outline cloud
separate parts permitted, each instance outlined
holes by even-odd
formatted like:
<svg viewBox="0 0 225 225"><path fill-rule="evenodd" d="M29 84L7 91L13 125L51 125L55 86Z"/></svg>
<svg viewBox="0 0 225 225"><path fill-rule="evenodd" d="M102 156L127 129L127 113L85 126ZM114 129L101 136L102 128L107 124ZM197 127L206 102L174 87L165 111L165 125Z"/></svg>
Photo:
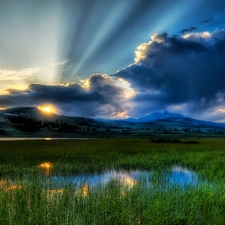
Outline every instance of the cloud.
<svg viewBox="0 0 225 225"><path fill-rule="evenodd" d="M21 80L29 78L40 71L41 69L37 67L33 67L35 68L27 68L19 70L0 70L0 81L3 81L8 80L6 81L15 80Z"/></svg>
<svg viewBox="0 0 225 225"><path fill-rule="evenodd" d="M211 18L204 20L199 24L203 24L212 23L213 22L213 18L211 16Z"/></svg>
<svg viewBox="0 0 225 225"><path fill-rule="evenodd" d="M21 103L25 106L41 105L47 103L53 104L60 109L62 114L96 117L112 117L116 118L125 117L140 117L157 110L168 110L181 113L185 115L200 119L211 119L219 121L224 121L223 110L225 107L225 85L224 80L225 62L225 30L218 30L214 32L189 32L182 35L170 35L166 33L152 35L151 40L138 46L135 52L135 56L134 63L110 76L103 74L97 74L91 75L89 79L85 80L78 78L82 84L75 83L50 85L46 85L35 83L30 84L26 90L7 89L7 94L0 96L0 107L8 107L21 106ZM8 75L16 74L22 77L33 73L37 70L12 71Z"/></svg>
<svg viewBox="0 0 225 225"><path fill-rule="evenodd" d="M52 67L59 66L66 64L69 60L64 60L64 61L53 63L48 66Z"/></svg>
<svg viewBox="0 0 225 225"><path fill-rule="evenodd" d="M154 110L164 109L173 106L178 106L184 104L188 105L183 114L191 114L191 111L195 110L195 115L199 115L199 112L221 105L225 105L225 85L224 80L225 62L225 30L220 30L212 33L206 32L198 32L185 34L184 36L170 36L166 33L153 35L148 43L144 43L137 47L135 61L135 63L126 68L122 69L112 76L124 79L128 81L134 89L137 95L131 99L135 108L139 107L139 111L143 113L148 113ZM132 114L138 116L138 110L134 109Z"/></svg>
<svg viewBox="0 0 225 225"><path fill-rule="evenodd" d="M34 84L30 84L27 89L23 91L12 89L8 89L8 94L0 96L0 105L4 107L25 106L36 106L47 103L51 103L61 110L61 113L74 115L85 116L108 116L112 114L118 114L121 112L125 111L125 94L124 90L115 83L109 76L102 74L94 74L86 81L86 85L82 86L76 83L70 83L66 85L59 84L53 85Z"/></svg>
<svg viewBox="0 0 225 225"><path fill-rule="evenodd" d="M191 28L183 29L180 31L179 32L179 33L184 34L189 32L193 32L199 30L195 27L189 27Z"/></svg>

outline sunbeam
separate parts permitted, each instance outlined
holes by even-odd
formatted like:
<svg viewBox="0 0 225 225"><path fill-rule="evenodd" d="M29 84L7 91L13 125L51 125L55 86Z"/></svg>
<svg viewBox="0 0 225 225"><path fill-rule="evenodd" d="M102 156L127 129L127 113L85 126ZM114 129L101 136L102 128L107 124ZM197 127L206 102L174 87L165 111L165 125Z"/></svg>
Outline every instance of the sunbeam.
<svg viewBox="0 0 225 225"><path fill-rule="evenodd" d="M104 40L105 39L107 38L109 32L115 29L115 27L123 15L123 11L124 12L126 8L126 4L123 2L119 2L118 4L114 5L114 6L110 13L102 22L103 22L100 27L96 34L92 40L89 46L85 50L84 54L80 59L78 63L72 73L71 76L78 75L80 69L89 58L92 57L95 52L99 47ZM93 19L91 16L90 20L91 22ZM95 13L92 16L96 16Z"/></svg>

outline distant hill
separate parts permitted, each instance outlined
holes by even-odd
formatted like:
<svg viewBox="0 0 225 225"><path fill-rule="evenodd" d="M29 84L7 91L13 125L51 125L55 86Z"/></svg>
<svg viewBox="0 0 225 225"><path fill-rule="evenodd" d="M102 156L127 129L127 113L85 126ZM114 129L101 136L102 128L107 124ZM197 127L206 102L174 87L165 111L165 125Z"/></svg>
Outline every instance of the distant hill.
<svg viewBox="0 0 225 225"><path fill-rule="evenodd" d="M35 107L18 107L14 108L10 108L5 110L0 111L4 116L20 116L27 117L39 120L50 119L48 118L54 119L58 116L57 115L53 113L48 113L48 114L43 112Z"/></svg>

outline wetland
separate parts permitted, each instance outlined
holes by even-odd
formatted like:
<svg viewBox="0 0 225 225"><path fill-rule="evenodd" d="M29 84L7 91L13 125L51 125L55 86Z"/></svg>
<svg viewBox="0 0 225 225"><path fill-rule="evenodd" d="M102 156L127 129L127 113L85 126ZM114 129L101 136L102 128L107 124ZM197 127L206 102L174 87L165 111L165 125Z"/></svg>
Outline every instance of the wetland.
<svg viewBox="0 0 225 225"><path fill-rule="evenodd" d="M173 142L153 142L149 139L136 139L132 138L118 139L62 140L55 140L49 141L37 140L29 141L25 140L0 142L0 197L1 201L0 212L1 216L0 220L1 224L111 224L224 224L225 192L225 170L224 166L225 160L225 140L221 138L204 138L181 140L190 144L184 144Z"/></svg>

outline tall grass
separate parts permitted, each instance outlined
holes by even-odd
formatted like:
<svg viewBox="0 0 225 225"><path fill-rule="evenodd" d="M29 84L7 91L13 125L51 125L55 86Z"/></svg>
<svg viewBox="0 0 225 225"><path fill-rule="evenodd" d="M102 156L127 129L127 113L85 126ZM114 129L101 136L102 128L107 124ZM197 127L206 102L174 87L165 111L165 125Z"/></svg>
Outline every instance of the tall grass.
<svg viewBox="0 0 225 225"><path fill-rule="evenodd" d="M146 139L110 139L106 140L70 141L34 141L0 142L0 224L9 225L16 224L47 224L51 225L55 224L98 225L113 224L117 225L162 224L174 225L191 224L224 224L225 218L225 139L201 139L199 144L194 145L153 143ZM156 172L150 184L142 177L132 188L127 186L117 180L113 180L105 185L92 186L85 184L67 184L57 189L48 182L48 178L55 174L65 175L84 173L90 173L111 169L144 169ZM163 181L164 172L174 165L178 165L197 171L201 180L196 186L188 185L184 187ZM52 163L48 174L43 164L43 163Z"/></svg>

